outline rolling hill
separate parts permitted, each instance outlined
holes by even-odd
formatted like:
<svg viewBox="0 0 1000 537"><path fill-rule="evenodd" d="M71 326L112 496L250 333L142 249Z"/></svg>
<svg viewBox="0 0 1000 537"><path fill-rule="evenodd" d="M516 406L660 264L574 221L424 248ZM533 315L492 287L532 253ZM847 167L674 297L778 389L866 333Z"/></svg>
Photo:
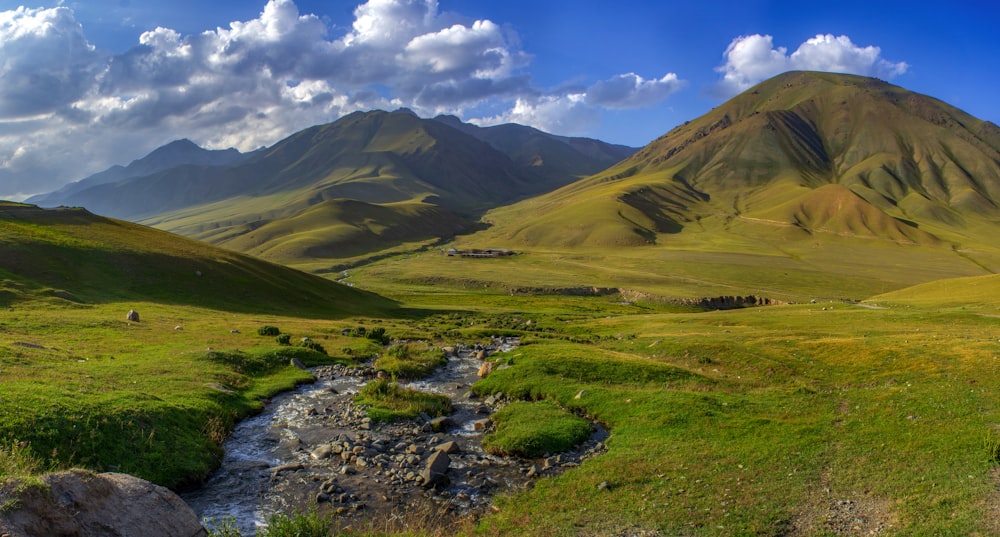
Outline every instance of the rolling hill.
<svg viewBox="0 0 1000 537"><path fill-rule="evenodd" d="M0 304L7 305L23 300L39 298L84 303L131 302L150 302L195 306L235 312L279 313L288 315L333 317L382 313L395 309L395 304L377 295L355 289L315 276L148 227L95 215L83 209L42 209L32 205L1 202L0 212Z"/></svg>
<svg viewBox="0 0 1000 537"><path fill-rule="evenodd" d="M636 150L587 139L557 137L518 124L484 128L463 124L455 118L422 119L406 109L394 111L355 112L335 122L306 129L236 162L225 166L190 163L159 169L141 177L79 185L63 196L49 196L42 199L58 199L61 205L82 206L93 212L136 221L277 261L296 264L358 256L412 242L432 240L475 229L480 215L488 209L555 189L604 168Z"/></svg>
<svg viewBox="0 0 1000 537"><path fill-rule="evenodd" d="M824 73L790 72L759 84L696 120L680 125L616 166L559 190L489 216L498 225L492 236L517 245L626 246L670 243L678 233L711 227L739 236L778 235L786 239L807 239L823 234L929 245L945 242L960 244L983 242L1000 220L1000 128L936 100L872 78Z"/></svg>

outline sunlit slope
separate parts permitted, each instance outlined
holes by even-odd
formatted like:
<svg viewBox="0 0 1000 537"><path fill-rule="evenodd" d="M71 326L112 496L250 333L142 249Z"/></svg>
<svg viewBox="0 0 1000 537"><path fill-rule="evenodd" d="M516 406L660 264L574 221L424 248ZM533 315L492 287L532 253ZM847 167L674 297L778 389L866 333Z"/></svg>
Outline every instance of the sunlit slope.
<svg viewBox="0 0 1000 537"><path fill-rule="evenodd" d="M257 153L252 161L219 174L217 170L181 169L117 188L131 190L146 186L141 204L156 203L155 191L174 186L162 199L171 200L162 211L146 211L143 223L282 263L312 267L312 261L345 259L390 249L405 243L432 241L475 229L480 215L490 208L558 188L620 160L635 150L593 140L561 138L519 125L482 129L453 120L423 120L407 110L356 112L333 123L309 128Z"/></svg>
<svg viewBox="0 0 1000 537"><path fill-rule="evenodd" d="M0 208L0 299L4 305L22 300L48 296L54 299L94 303L139 301L189 305L243 312L266 312L305 316L335 316L384 313L395 307L391 302L376 295L351 288L318 277L147 227L97 216L81 209L41 209L31 205L3 203Z"/></svg>
<svg viewBox="0 0 1000 537"><path fill-rule="evenodd" d="M777 228L794 227L812 240L817 232L933 245L942 242L983 244L1000 218L1000 129L948 105L875 79L846 75L794 72L766 81L697 119L676 128L611 169L554 192L490 214L487 218L497 226L489 237L513 245L612 246L658 244L669 245L679 234L715 225L726 233L752 236L778 234L785 238L795 236ZM572 230L562 234L555 226L564 227L572 222ZM776 228L763 233L762 225Z"/></svg>
<svg viewBox="0 0 1000 537"><path fill-rule="evenodd" d="M973 277L946 279L929 282L872 297L868 302L877 303L902 304L925 307L954 307L959 306L979 310L987 310L1000 312L1000 275L990 275Z"/></svg>

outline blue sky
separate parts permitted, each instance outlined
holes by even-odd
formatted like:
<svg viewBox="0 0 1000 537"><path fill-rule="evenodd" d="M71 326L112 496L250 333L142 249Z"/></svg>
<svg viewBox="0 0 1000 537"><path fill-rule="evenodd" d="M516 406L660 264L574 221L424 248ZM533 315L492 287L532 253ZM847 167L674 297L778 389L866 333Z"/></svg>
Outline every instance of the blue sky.
<svg viewBox="0 0 1000 537"><path fill-rule="evenodd" d="M588 136L640 147L684 121L697 117L753 83L790 69L830 70L875 76L949 102L981 118L1000 123L1000 4L994 1L915 2L845 1L820 3L775 1L729 1L371 0L367 2L327 0L213 1L66 0L13 2L0 0L0 198L15 199L54 189L114 164L125 164L174 139L186 137L206 147L250 149L271 144L293 132L361 109L409 107L425 117L447 112L482 125L514 121L560 134Z"/></svg>

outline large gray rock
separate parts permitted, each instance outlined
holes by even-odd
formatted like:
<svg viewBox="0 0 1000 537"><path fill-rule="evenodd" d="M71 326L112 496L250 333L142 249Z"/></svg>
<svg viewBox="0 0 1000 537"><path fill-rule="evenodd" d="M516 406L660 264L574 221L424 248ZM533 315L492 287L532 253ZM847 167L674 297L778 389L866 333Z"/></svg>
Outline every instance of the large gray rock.
<svg viewBox="0 0 1000 537"><path fill-rule="evenodd" d="M140 320L138 312L133 309L131 309L127 312L126 319L127 321L132 322L140 322Z"/></svg>
<svg viewBox="0 0 1000 537"><path fill-rule="evenodd" d="M422 479L423 486L429 488L441 484L446 484L448 479L446 475L450 465L450 457L442 451L434 451L427 460L424 468L420 475Z"/></svg>
<svg viewBox="0 0 1000 537"><path fill-rule="evenodd" d="M0 511L0 534L15 537L57 536L62 537L203 537L207 534L192 509L170 490L129 475L116 473L94 474L79 469L47 475L42 478L44 485L30 485L14 480L0 485L0 505L8 506Z"/></svg>

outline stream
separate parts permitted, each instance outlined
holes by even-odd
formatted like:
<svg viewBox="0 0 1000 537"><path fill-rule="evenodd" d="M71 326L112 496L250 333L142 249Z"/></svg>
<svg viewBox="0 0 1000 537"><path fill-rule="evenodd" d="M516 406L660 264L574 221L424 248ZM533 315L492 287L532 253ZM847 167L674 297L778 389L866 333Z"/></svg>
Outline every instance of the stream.
<svg viewBox="0 0 1000 537"><path fill-rule="evenodd" d="M419 420L388 423L373 423L353 402L353 397L365 383L376 377L372 367L321 366L312 370L317 381L274 397L261 414L241 421L224 444L225 454L219 469L199 488L181 495L210 529L231 517L244 537L255 535L273 512L304 512L312 508L337 515L341 529L400 530L432 520L441 524L457 523L464 517L476 516L489 508L495 493L523 488L540 476L557 474L578 465L583 458L603 451L607 432L596 423L591 439L573 451L545 459L529 460L491 456L482 449L483 426L491 413L506 402L501 398L477 399L469 390L482 363L478 356L511 351L519 344L517 338L496 338L488 345L458 346L450 349L448 362L431 377L402 385L451 397L454 411L444 420ZM425 488L421 476L429 458L440 447L450 447L445 482Z"/></svg>

